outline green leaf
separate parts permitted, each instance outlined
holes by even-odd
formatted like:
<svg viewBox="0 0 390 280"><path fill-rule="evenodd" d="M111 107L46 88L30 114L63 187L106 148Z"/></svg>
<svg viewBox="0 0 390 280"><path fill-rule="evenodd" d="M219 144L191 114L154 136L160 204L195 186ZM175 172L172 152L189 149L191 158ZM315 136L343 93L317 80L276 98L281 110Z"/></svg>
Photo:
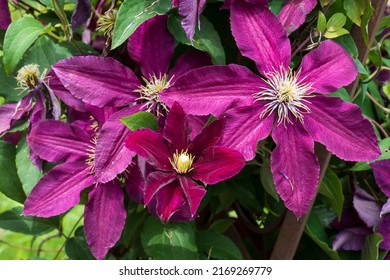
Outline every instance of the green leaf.
<svg viewBox="0 0 390 280"><path fill-rule="evenodd" d="M320 10L319 12L317 24L317 31L321 33L325 32L326 28L327 21L325 16Z"/></svg>
<svg viewBox="0 0 390 280"><path fill-rule="evenodd" d="M337 91L331 94L329 94L326 96L333 97L338 97L342 99L342 100L346 102L350 102L350 97L346 89L342 87L343 88L341 88Z"/></svg>
<svg viewBox="0 0 390 280"><path fill-rule="evenodd" d="M331 39L348 34L349 34L349 31L343 28L341 28L336 31L331 31L333 32L327 31L325 32L324 35L326 38Z"/></svg>
<svg viewBox="0 0 390 280"><path fill-rule="evenodd" d="M389 159L390 157L390 137L388 138L386 138L379 141L378 144L381 150L381 156L376 160L380 160ZM371 168L368 162L357 162L351 169L350 167L350 171L361 171L370 170Z"/></svg>
<svg viewBox="0 0 390 280"><path fill-rule="evenodd" d="M204 253L210 258L221 260L239 260L243 258L241 253L239 249L233 241L224 235L216 232L210 231L202 231L196 233L196 238L199 250L199 251Z"/></svg>
<svg viewBox="0 0 390 280"><path fill-rule="evenodd" d="M373 233L373 234L368 235L365 240L364 246L362 250L362 260L378 260L379 258L379 245L382 241L383 240L382 235L377 233Z"/></svg>
<svg viewBox="0 0 390 280"><path fill-rule="evenodd" d="M265 191L272 197L277 201L279 201L279 195L277 194L275 185L273 179L270 167L270 160L268 159L264 159L264 164L260 169L260 179Z"/></svg>
<svg viewBox="0 0 390 280"><path fill-rule="evenodd" d="M29 17L23 17L18 20L14 22L9 26L5 35L4 42L4 56L3 61L5 69L6 74L9 75L21 59L23 55L45 29L41 22L33 18Z"/></svg>
<svg viewBox="0 0 390 280"><path fill-rule="evenodd" d="M331 0L320 0L321 7L324 7L333 1Z"/></svg>
<svg viewBox="0 0 390 280"><path fill-rule="evenodd" d="M208 52L210 55L214 64L225 65L225 53L220 38L213 25L208 21L206 17L202 16L200 18L200 24L201 28L196 30L195 33L192 44L187 37L181 25L181 18L177 15L171 15L168 20L168 29L174 36L177 41L183 44L191 46L191 45L195 48L202 51Z"/></svg>
<svg viewBox="0 0 390 280"><path fill-rule="evenodd" d="M371 4L371 0L365 0L365 7L364 12L362 18L361 27L363 38L365 42L366 46L368 46L368 24L370 19L373 14L374 10Z"/></svg>
<svg viewBox="0 0 390 280"><path fill-rule="evenodd" d="M27 144L25 135L19 141L16 153L16 159L15 159L17 171L20 180L22 184L23 189L26 195L30 193L32 189L40 179L43 175L43 173L37 169L35 165L31 161L29 156L30 152L29 146Z"/></svg>
<svg viewBox="0 0 390 280"><path fill-rule="evenodd" d="M0 190L3 194L12 199L18 202L23 203L26 198L25 194L22 187L21 183L18 177L16 168L15 161L16 150L14 146L8 142L0 140Z"/></svg>
<svg viewBox="0 0 390 280"><path fill-rule="evenodd" d="M211 224L209 228L207 228L211 231L214 231L220 233L224 233L234 222L234 220L230 219L219 219L217 220Z"/></svg>
<svg viewBox="0 0 390 280"><path fill-rule="evenodd" d="M17 84L15 77L6 75L4 67L2 62L2 58L0 56L0 95L4 97L7 103L8 102L17 102L22 97L20 96L19 95L20 91L15 89L18 87Z"/></svg>
<svg viewBox="0 0 390 280"><path fill-rule="evenodd" d="M355 64L357 67L358 73L362 74L366 76L369 76L369 74L362 63L361 63L359 59L355 58L354 59Z"/></svg>
<svg viewBox="0 0 390 280"><path fill-rule="evenodd" d="M171 9L172 5L172 0L145 0L141 1L137 0L125 0L118 10L117 20L116 20L113 33L112 44L112 50L120 46L137 28L140 25L145 21L157 15L161 15L167 13Z"/></svg>
<svg viewBox="0 0 390 280"><path fill-rule="evenodd" d="M346 21L346 16L342 13L337 13L333 15L332 16L328 21L326 26L327 32L332 32L332 33L340 30L345 25Z"/></svg>
<svg viewBox="0 0 390 280"><path fill-rule="evenodd" d="M337 251L332 250L329 245L329 241L323 224L317 215L315 210L313 207L314 211L311 212L307 223L305 229L306 234L333 260L340 260L340 258L337 252Z"/></svg>
<svg viewBox="0 0 390 280"><path fill-rule="evenodd" d="M354 40L350 34L348 34L336 38L335 41L341 44L348 52L353 58L357 58L359 54L358 51L356 44Z"/></svg>
<svg viewBox="0 0 390 280"><path fill-rule="evenodd" d="M361 17L363 14L365 7L365 0L344 0L343 3L346 14L356 25L360 26L361 24Z"/></svg>
<svg viewBox="0 0 390 280"><path fill-rule="evenodd" d="M158 125L156 117L152 114L148 112L139 112L129 116L121 118L121 122L123 123L132 131L143 128L148 128L157 131L158 127Z"/></svg>
<svg viewBox="0 0 390 280"><path fill-rule="evenodd" d="M145 222L141 236L141 242L146 253L154 259L178 260L193 259L198 259L198 249L196 243L194 227L193 223L176 223L162 224L160 221L153 217L149 217Z"/></svg>
<svg viewBox="0 0 390 280"><path fill-rule="evenodd" d="M336 173L335 173L330 169L328 168L319 189L319 193L325 196L326 200L331 207L335 210L339 219L341 218L341 216L343 208L344 197L341 183Z"/></svg>
<svg viewBox="0 0 390 280"><path fill-rule="evenodd" d="M81 225L75 232L75 236L71 238L66 241L65 246L65 251L69 259L78 260L93 260L95 259L90 250L85 237L84 229Z"/></svg>
<svg viewBox="0 0 390 280"><path fill-rule="evenodd" d="M0 228L11 231L16 232L32 235L41 235L49 232L59 227L59 217L49 218L51 219L44 218L40 218L29 216L22 216L23 211L22 207L16 207L12 209L4 212L0 214Z"/></svg>
<svg viewBox="0 0 390 280"><path fill-rule="evenodd" d="M269 8L272 12L273 13L276 15L280 12L283 5L284 0L271 0L269 4Z"/></svg>

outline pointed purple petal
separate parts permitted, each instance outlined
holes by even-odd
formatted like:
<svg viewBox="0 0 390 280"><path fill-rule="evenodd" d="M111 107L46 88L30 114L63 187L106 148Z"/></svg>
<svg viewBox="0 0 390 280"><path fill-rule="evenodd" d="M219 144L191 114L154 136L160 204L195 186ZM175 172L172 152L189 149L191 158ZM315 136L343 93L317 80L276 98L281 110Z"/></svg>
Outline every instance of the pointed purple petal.
<svg viewBox="0 0 390 280"><path fill-rule="evenodd" d="M384 194L388 197L390 197L390 159L384 159L386 160L382 160L374 162L370 164L373 170L376 182Z"/></svg>
<svg viewBox="0 0 390 280"><path fill-rule="evenodd" d="M194 69L206 66L212 65L211 59L208 53L203 52L196 50L189 50L182 55L177 59L175 64L173 68L169 71L169 76L172 80L171 79L171 84L172 84L181 76Z"/></svg>
<svg viewBox="0 0 390 280"><path fill-rule="evenodd" d="M0 29L7 29L8 27L11 23L11 18L7 0L0 0Z"/></svg>
<svg viewBox="0 0 390 280"><path fill-rule="evenodd" d="M325 94L332 93L354 81L357 75L357 68L354 62L346 50L336 43L330 40L326 40L320 44L318 48L308 53L302 60L300 67L302 71L300 75L305 82L312 83L312 89L308 92L312 92Z"/></svg>
<svg viewBox="0 0 390 280"><path fill-rule="evenodd" d="M220 120L216 120L204 127L202 131L194 138L189 147L189 151L194 157L199 158L203 152L205 150L211 147L215 146L220 139L224 123L224 119L218 119Z"/></svg>
<svg viewBox="0 0 390 280"><path fill-rule="evenodd" d="M202 199L206 193L206 189L204 187L197 184L195 182L188 178L184 176L179 176L179 179L181 187L186 199L189 206L190 211L191 215L191 220L195 216L198 208Z"/></svg>
<svg viewBox="0 0 390 280"><path fill-rule="evenodd" d="M81 99L85 102L95 106L102 107L106 106L113 107L118 107L125 106L135 101L139 94L132 92L139 87L140 83L138 79L132 71L115 60L108 57L80 56L78 57L73 57L60 61L53 66L53 70L64 86L68 90L77 98Z"/></svg>
<svg viewBox="0 0 390 280"><path fill-rule="evenodd" d="M307 15L313 10L316 5L318 1L316 0L288 0L284 5L282 9L278 15L279 20L284 27L288 34L290 34L303 24L305 20Z"/></svg>
<svg viewBox="0 0 390 280"><path fill-rule="evenodd" d="M273 129L272 137L277 145L271 156L271 169L277 192L284 202L286 207L289 209L299 218L307 212L316 193L319 177L320 170L317 158L314 152L314 142L299 122L292 124L287 124L285 128L282 124Z"/></svg>
<svg viewBox="0 0 390 280"><path fill-rule="evenodd" d="M169 149L168 145L166 141L161 134L155 132L149 129L141 129L129 133L129 135L126 141L126 147L132 151L136 153L142 157L146 158L149 164L160 170L168 171L172 171L172 166L169 160L170 157L172 157L172 153Z"/></svg>
<svg viewBox="0 0 390 280"><path fill-rule="evenodd" d="M99 124L99 126L102 126L114 113L118 111L118 108L114 107L107 107L109 106L102 107L98 107L93 105L87 104L85 104L85 107Z"/></svg>
<svg viewBox="0 0 390 280"><path fill-rule="evenodd" d="M36 95L36 101L34 106L31 111L29 120L30 122L30 127L35 127L41 121L45 119L46 115L46 109L44 97L41 93L40 93Z"/></svg>
<svg viewBox="0 0 390 280"><path fill-rule="evenodd" d="M189 142L190 129L187 117L181 106L176 102L175 102L171 108L167 116L163 132L164 137L170 144L171 148L173 152L177 150L179 152L188 148Z"/></svg>
<svg viewBox="0 0 390 280"><path fill-rule="evenodd" d="M17 104L15 103L13 104L5 104L1 106L0 107L0 135L6 131L6 130L10 129L15 112Z"/></svg>
<svg viewBox="0 0 390 280"><path fill-rule="evenodd" d="M56 166L43 177L41 179L33 189L25 202L23 215L29 215L41 217L49 217L58 215L64 213L80 201L80 192L94 183L93 176L88 173L89 166L82 162L73 162L71 163L66 163Z"/></svg>
<svg viewBox="0 0 390 280"><path fill-rule="evenodd" d="M323 96L319 95L312 98L308 99L311 103L310 105L311 113L304 115L304 121L303 125L314 140L323 144L331 152L343 160L354 161L367 161L377 159L380 154L380 150L377 144L377 138L370 122L363 117L360 109L357 105L345 102L338 98Z"/></svg>
<svg viewBox="0 0 390 280"><path fill-rule="evenodd" d="M274 121L274 114L273 114L262 119L260 119L260 115L263 109L263 105L260 103L255 103L254 105L232 109L227 112L225 118L225 125L219 145L227 147L238 151L243 155L246 160L250 160L254 158L256 153L257 145L259 141L266 138L271 132Z"/></svg>
<svg viewBox="0 0 390 280"><path fill-rule="evenodd" d="M143 204L144 202L144 195L146 183L137 160L134 160L132 165L130 169L130 172L126 173L126 189L127 193L132 200L139 204Z"/></svg>
<svg viewBox="0 0 390 280"><path fill-rule="evenodd" d="M258 69L262 74L280 69L281 66L288 67L291 59L291 49L290 42L283 27L275 16L268 8L260 5L253 5L241 0L235 0L231 7L231 30L238 47L243 55L255 61Z"/></svg>
<svg viewBox="0 0 390 280"><path fill-rule="evenodd" d="M368 227L372 227L379 223L380 217L380 208L375 199L375 198L370 195L362 189L358 187L356 187L356 189L355 193L353 197L353 205L359 216L365 223Z"/></svg>
<svg viewBox="0 0 390 280"><path fill-rule="evenodd" d="M359 228L352 228L344 230L337 234L332 246L334 251L335 250L347 250L358 251L362 249L364 245L366 236L373 232L372 231L371 229L362 227L357 227Z"/></svg>
<svg viewBox="0 0 390 280"><path fill-rule="evenodd" d="M259 92L259 87L266 85L260 78L245 67L232 64L225 66L211 66L199 68L189 72L182 76L170 87L159 94L160 99L166 104L171 107L176 100L181 105L186 113L197 115L206 115L210 114L218 116L225 112L228 108L247 105L251 105L253 102L252 94Z"/></svg>
<svg viewBox="0 0 390 280"><path fill-rule="evenodd" d="M178 10L179 10L179 14L183 17L181 24L189 40L192 41L195 33L195 29L197 24L199 29L200 25L200 15L206 2L206 0L180 0Z"/></svg>
<svg viewBox="0 0 390 280"><path fill-rule="evenodd" d="M77 0L76 6L71 18L71 23L72 29L74 29L83 24L86 23L89 18L91 14L91 5L90 0Z"/></svg>
<svg viewBox="0 0 390 280"><path fill-rule="evenodd" d="M158 77L167 73L174 50L174 38L168 30L167 27L167 15L153 17L146 21L136 29L136 31L129 37L127 47L128 53L133 60L140 65L143 76L148 80L150 76L154 75Z"/></svg>
<svg viewBox="0 0 390 280"><path fill-rule="evenodd" d="M113 247L119 239L125 225L126 213L123 202L124 197L120 182L118 180L114 180L105 184L100 184L93 188L89 194L89 200L85 207L84 225L87 242L93 255L98 259L103 259L107 253L109 249Z"/></svg>
<svg viewBox="0 0 390 280"><path fill-rule="evenodd" d="M377 232L381 234L383 238L383 240L380 244L380 248L386 250L390 250L390 216L385 216L380 223L377 228Z"/></svg>
<svg viewBox="0 0 390 280"><path fill-rule="evenodd" d="M208 121L210 116L201 116L191 115L192 114L188 115L187 116L191 129L190 140L192 141L203 129Z"/></svg>
<svg viewBox="0 0 390 280"><path fill-rule="evenodd" d="M103 125L97 140L95 155L95 178L97 182L105 183L114 179L118 174L123 172L130 164L135 153L126 148L125 143L129 130L120 120L120 118L134 114L140 110L140 106L138 105L131 108L124 109L111 116Z"/></svg>
<svg viewBox="0 0 390 280"><path fill-rule="evenodd" d="M85 159L87 156L87 152L90 148L90 137L86 132L77 126L58 121L47 120L49 121L42 121L32 128L27 139L30 147L33 151L43 159L53 162L75 161Z"/></svg>
<svg viewBox="0 0 390 280"><path fill-rule="evenodd" d="M213 147L203 151L201 156L193 165L193 171L191 171L190 176L195 179L201 181L206 184L215 184L222 181L230 178L234 176L239 173L245 164L245 160L239 152L223 147Z"/></svg>
<svg viewBox="0 0 390 280"><path fill-rule="evenodd" d="M173 172L167 173L157 171L148 175L146 184L145 189L144 205L148 205L151 200L153 199L160 190L177 179L178 175L177 174Z"/></svg>
<svg viewBox="0 0 390 280"><path fill-rule="evenodd" d="M380 214L380 216L382 216L390 213L390 199L388 199L386 203L382 206Z"/></svg>

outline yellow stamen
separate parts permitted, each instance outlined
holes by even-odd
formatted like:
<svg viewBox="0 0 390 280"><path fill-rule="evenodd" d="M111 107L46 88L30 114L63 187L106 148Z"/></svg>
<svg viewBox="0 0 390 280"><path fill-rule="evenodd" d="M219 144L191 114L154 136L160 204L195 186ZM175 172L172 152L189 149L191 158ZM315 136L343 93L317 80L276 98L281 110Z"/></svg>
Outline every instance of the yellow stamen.
<svg viewBox="0 0 390 280"><path fill-rule="evenodd" d="M180 174L185 174L193 170L194 169L192 166L195 157L188 153L188 150L183 150L179 153L177 149L176 151L173 155L173 161L170 157L169 160L170 162L175 171Z"/></svg>
<svg viewBox="0 0 390 280"><path fill-rule="evenodd" d="M24 66L18 70L17 76L16 79L18 83L19 88L25 90L33 89L37 87L39 84L40 78L40 72L37 64L29 64L25 66ZM45 74L44 72L43 75Z"/></svg>

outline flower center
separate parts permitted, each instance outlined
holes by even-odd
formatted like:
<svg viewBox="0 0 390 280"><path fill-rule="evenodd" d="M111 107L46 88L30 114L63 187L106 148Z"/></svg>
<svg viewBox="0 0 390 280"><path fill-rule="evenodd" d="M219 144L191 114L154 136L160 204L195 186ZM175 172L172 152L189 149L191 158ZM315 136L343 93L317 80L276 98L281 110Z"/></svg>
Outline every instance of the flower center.
<svg viewBox="0 0 390 280"><path fill-rule="evenodd" d="M312 84L305 82L305 78L299 80L300 71L294 72L291 68L286 69L282 66L279 71L270 72L265 74L267 79L263 79L270 87L262 87L260 92L254 94L256 101L264 101L267 103L264 110L260 115L260 119L271 114L276 110L278 117L277 121L278 125L283 122L284 126L287 122L291 124L290 113L296 117L299 121L303 123L304 119L303 113L310 113L310 108L306 105L311 102L305 99L311 96L306 93L311 89Z"/></svg>
<svg viewBox="0 0 390 280"><path fill-rule="evenodd" d="M100 15L98 20L97 21L97 26L96 30L100 30L104 32L104 36L107 38L106 45L107 47L111 41L111 40L113 33L114 25L116 21L117 15L117 10L115 9L109 9L104 15Z"/></svg>
<svg viewBox="0 0 390 280"><path fill-rule="evenodd" d="M88 168L89 174L94 174L95 170L95 156L97 140L98 135L96 135L96 136L92 138L88 147L86 151L87 155L86 163L89 167Z"/></svg>
<svg viewBox="0 0 390 280"><path fill-rule="evenodd" d="M188 153L188 150L183 150L179 153L177 149L176 151L173 155L173 161L170 157L169 160L170 162L175 171L180 174L185 174L189 172L194 169L192 166L195 157Z"/></svg>
<svg viewBox="0 0 390 280"><path fill-rule="evenodd" d="M154 75L150 76L149 80L143 77L145 84L139 87L140 88L134 91L140 93L140 97L136 99L143 102L145 107L147 107L147 111L156 113L158 115L162 115L166 112L168 112L168 107L158 98L158 93L165 89L169 87L171 82L172 78L168 80L167 74L158 77Z"/></svg>
<svg viewBox="0 0 390 280"><path fill-rule="evenodd" d="M16 79L18 83L19 88L24 90L33 89L37 87L39 85L40 73L39 69L37 64L29 64L25 66L18 70Z"/></svg>

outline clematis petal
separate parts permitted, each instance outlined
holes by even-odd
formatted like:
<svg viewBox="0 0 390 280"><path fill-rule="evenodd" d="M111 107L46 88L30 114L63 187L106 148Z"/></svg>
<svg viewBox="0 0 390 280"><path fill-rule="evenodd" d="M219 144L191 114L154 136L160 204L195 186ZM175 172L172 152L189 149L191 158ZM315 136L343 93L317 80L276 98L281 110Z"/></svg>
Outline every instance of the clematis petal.
<svg viewBox="0 0 390 280"><path fill-rule="evenodd" d="M374 162L370 164L373 170L376 182L384 194L388 197L390 197L390 159L384 159L386 160L381 160Z"/></svg>
<svg viewBox="0 0 390 280"><path fill-rule="evenodd" d="M162 135L153 131L149 129L139 129L128 134L128 138L126 140L126 147L131 151L136 153L140 156L146 158L149 164L160 170L168 171L172 171L172 166L169 160L170 157L172 157L172 153L169 148L165 140Z"/></svg>
<svg viewBox="0 0 390 280"><path fill-rule="evenodd" d="M277 146L271 155L271 169L277 192L284 202L286 207L289 209L299 218L307 212L316 193L319 177L320 170L318 161L314 153L314 142L299 122L292 124L287 124L285 128L282 124L273 129L272 137Z"/></svg>
<svg viewBox="0 0 390 280"><path fill-rule="evenodd" d="M136 63L140 65L143 76L147 79L154 75L158 77L167 73L174 50L174 38L168 30L167 27L167 15L153 17L146 21L138 27L134 33L128 39L127 49L130 56Z"/></svg>
<svg viewBox="0 0 390 280"><path fill-rule="evenodd" d="M190 219L193 219L195 216L198 208L202 199L206 193L206 191L204 187L197 184L193 181L187 177L183 176L179 176L179 181L186 199L187 203L189 206L190 211L191 215Z"/></svg>
<svg viewBox="0 0 390 280"><path fill-rule="evenodd" d="M192 141L203 129L207 123L209 119L209 116L198 116L189 114L187 116L191 129L190 140Z"/></svg>
<svg viewBox="0 0 390 280"><path fill-rule="evenodd" d="M148 205L150 201L154 198L158 191L160 190L177 179L177 174L173 172L169 173L159 172L161 171L157 171L152 173L147 176L147 180L145 188L144 205Z"/></svg>
<svg viewBox="0 0 390 280"><path fill-rule="evenodd" d="M280 12L277 17L286 30L288 35L290 34L303 24L305 20L307 15L314 9L317 4L318 0L288 0L283 6Z"/></svg>
<svg viewBox="0 0 390 280"><path fill-rule="evenodd" d="M211 147L215 146L220 139L222 132L224 121L223 119L218 119L209 124L205 127L202 130L198 135L194 138L189 147L189 151L194 157L195 155L195 161L200 157L203 151Z"/></svg>
<svg viewBox="0 0 390 280"><path fill-rule="evenodd" d="M193 170L190 174L190 176L197 180L199 180L206 184L215 184L222 181L230 178L239 173L245 164L245 160L239 152L223 147L214 147L206 149L201 156L193 165Z"/></svg>
<svg viewBox="0 0 390 280"><path fill-rule="evenodd" d="M14 104L5 104L1 106L0 107L0 135L6 131L6 130L10 129L16 109L17 103L12 103Z"/></svg>
<svg viewBox="0 0 390 280"><path fill-rule="evenodd" d="M91 5L90 0L77 0L76 6L71 18L71 23L72 29L74 29L83 24L87 22L87 21L91 15Z"/></svg>
<svg viewBox="0 0 390 280"><path fill-rule="evenodd" d="M89 194L89 201L85 206L84 225L87 242L93 255L98 259L103 259L109 250L109 249L113 247L119 239L124 228L126 217L126 211L123 204L124 196L119 180L114 180L105 184L100 184L93 188Z"/></svg>
<svg viewBox="0 0 390 280"><path fill-rule="evenodd" d="M254 158L256 153L257 145L259 141L266 138L271 132L274 121L274 113L260 120L260 115L264 108L261 103L255 103L255 105L235 108L228 111L225 116L225 125L219 145L239 151L243 155L246 160L250 160Z"/></svg>
<svg viewBox="0 0 390 280"><path fill-rule="evenodd" d="M379 223L380 217L380 208L375 199L375 198L370 195L362 189L358 187L356 187L356 189L355 193L353 197L353 205L359 216L365 223L368 227L372 227Z"/></svg>
<svg viewBox="0 0 390 280"><path fill-rule="evenodd" d="M134 160L133 163L130 168L130 172L126 172L126 189L127 193L132 200L139 204L143 204L144 202L144 195L146 183L145 179L141 171L140 167L138 163L138 160Z"/></svg>
<svg viewBox="0 0 390 280"><path fill-rule="evenodd" d="M171 107L166 119L165 124L163 131L164 138L169 141L172 151L177 151L179 152L188 148L189 140L189 136L191 132L190 129L187 117L181 106L176 102Z"/></svg>
<svg viewBox="0 0 390 280"><path fill-rule="evenodd" d="M377 138L370 122L363 117L360 109L357 105L345 102L339 98L323 96L319 95L309 99L311 112L312 113L304 115L304 121L303 125L313 139L325 145L328 150L343 160L356 161L368 161L378 158L380 154L380 150L377 144Z"/></svg>
<svg viewBox="0 0 390 280"><path fill-rule="evenodd" d="M32 127L27 139L29 145L32 150L43 159L53 162L75 161L85 159L87 156L87 152L90 148L90 138L87 132L75 125L66 123L59 121L48 120L39 122L36 126Z"/></svg>
<svg viewBox="0 0 390 280"><path fill-rule="evenodd" d="M129 130L120 120L120 118L131 115L140 111L140 106L138 105L133 107L124 109L114 114L105 122L100 131L96 146L95 157L95 178L97 182L105 183L114 179L118 174L123 172L129 165L132 161L132 159L135 155L135 153L126 148L125 143Z"/></svg>
<svg viewBox="0 0 390 280"><path fill-rule="evenodd" d="M291 49L290 42L287 36L286 32L281 24L275 16L268 8L261 5L253 5L241 0L236 0L232 3L230 20L232 33L234 37L238 47L243 55L255 61L258 69L262 74L280 69L281 66L288 67L291 59Z"/></svg>
<svg viewBox="0 0 390 280"><path fill-rule="evenodd" d="M192 42L195 32L196 24L198 24L198 28L200 29L200 15L206 2L206 0L180 0L178 8L180 16L184 17L183 18L181 24L187 36L191 42Z"/></svg>
<svg viewBox="0 0 390 280"><path fill-rule="evenodd" d="M212 65L211 59L209 55L207 53L196 50L189 50L182 55L177 59L175 64L173 68L169 71L169 76L171 80L171 84L173 84L177 79L179 77L194 69L206 66Z"/></svg>
<svg viewBox="0 0 390 280"><path fill-rule="evenodd" d="M390 199L388 198L386 203L382 206L380 214L381 218L382 216L390 213Z"/></svg>
<svg viewBox="0 0 390 280"><path fill-rule="evenodd" d="M33 189L25 202L23 215L28 215L42 217L49 217L58 215L64 213L80 201L80 192L94 183L93 176L88 173L89 166L82 162L71 162L62 164L55 167L44 176L40 180Z"/></svg>
<svg viewBox="0 0 390 280"><path fill-rule="evenodd" d="M76 56L61 61L53 65L53 70L62 83L64 87L68 90L77 98L82 100L86 103L100 107L110 106L108 107L118 107L125 106L135 101L139 94L132 92L139 87L140 83L138 79L132 71L115 60L109 57L81 56Z"/></svg>
<svg viewBox="0 0 390 280"><path fill-rule="evenodd" d="M362 249L364 245L366 236L372 233L372 230L368 228L362 227L357 227L355 228L351 228L344 230L337 234L334 241L332 246L334 251L335 250L347 250L358 251Z"/></svg>
<svg viewBox="0 0 390 280"><path fill-rule="evenodd" d="M300 68L301 68L300 78L306 82L312 83L311 92L326 94L335 92L343 86L347 85L354 81L358 73L356 65L346 50L336 43L330 40L321 42L318 48L308 53L302 60Z"/></svg>
<svg viewBox="0 0 390 280"><path fill-rule="evenodd" d="M383 240L380 244L380 248L386 250L390 250L390 216L385 216L381 221L377 227L377 232L381 234L383 238Z"/></svg>
<svg viewBox="0 0 390 280"><path fill-rule="evenodd" d="M227 109L238 106L251 105L253 102L252 94L259 92L259 87L266 85L260 78L245 67L233 64L225 66L210 66L199 68L189 72L177 79L173 85L159 94L161 100L170 107L176 101L179 103L187 114L202 115L206 115L211 114L215 116L219 116L224 113Z"/></svg>
<svg viewBox="0 0 390 280"><path fill-rule="evenodd" d="M8 27L11 23L11 18L7 0L0 0L0 29L7 29Z"/></svg>
<svg viewBox="0 0 390 280"><path fill-rule="evenodd" d="M35 104L30 113L30 117L29 119L30 123L30 127L34 127L41 121L45 119L46 113L46 107L44 97L41 93L40 93L36 95L36 99Z"/></svg>

